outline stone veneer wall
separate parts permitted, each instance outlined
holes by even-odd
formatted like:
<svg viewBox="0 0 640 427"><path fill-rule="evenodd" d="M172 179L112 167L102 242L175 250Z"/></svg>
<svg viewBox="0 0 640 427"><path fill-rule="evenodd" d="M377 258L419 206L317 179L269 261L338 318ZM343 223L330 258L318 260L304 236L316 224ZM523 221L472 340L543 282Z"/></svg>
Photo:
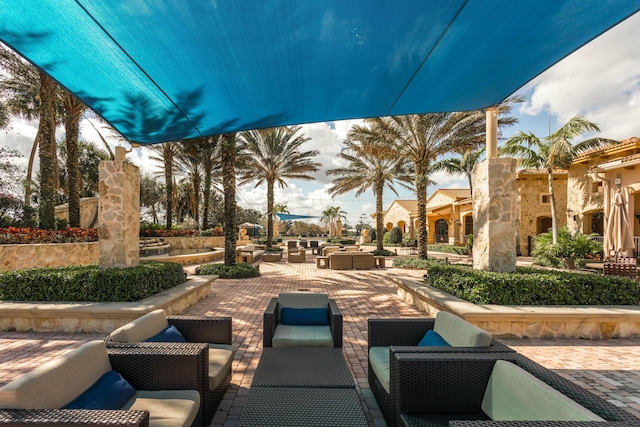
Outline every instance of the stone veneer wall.
<svg viewBox="0 0 640 427"><path fill-rule="evenodd" d="M476 166L473 172L474 189L473 194L474 242L473 251L473 265L475 269L493 271L515 271L516 260L515 239L518 221L517 212L517 197L515 185L515 170L516 160L512 158L487 159Z"/></svg>
<svg viewBox="0 0 640 427"><path fill-rule="evenodd" d="M139 199L140 185L140 179L137 167L122 160L106 161L102 160L99 165L99 192L100 196L98 228L99 242L99 267L104 268L117 268L134 267L139 264L139 239L140 205Z"/></svg>
<svg viewBox="0 0 640 427"><path fill-rule="evenodd" d="M224 236L212 236L210 237L163 237L161 238L165 243L170 245L171 249L191 249L214 248L225 248L224 240Z"/></svg>
<svg viewBox="0 0 640 427"><path fill-rule="evenodd" d="M89 243L71 243L49 244L26 244L0 245L0 272L10 271L27 268L38 267L57 267L73 265L83 265L98 264L99 252L97 241Z"/></svg>

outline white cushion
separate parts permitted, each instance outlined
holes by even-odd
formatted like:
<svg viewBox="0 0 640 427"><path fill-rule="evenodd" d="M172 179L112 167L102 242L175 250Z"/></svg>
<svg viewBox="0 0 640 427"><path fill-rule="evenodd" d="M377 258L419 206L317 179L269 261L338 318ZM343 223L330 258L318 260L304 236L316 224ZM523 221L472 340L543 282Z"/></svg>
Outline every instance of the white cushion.
<svg viewBox="0 0 640 427"><path fill-rule="evenodd" d="M138 390L121 409L132 410L145 410L149 411L150 418L149 427L186 427L191 426L198 412L200 405L200 397L198 392L194 390L162 390L156 391Z"/></svg>
<svg viewBox="0 0 640 427"><path fill-rule="evenodd" d="M128 323L113 331L109 336L110 340L118 342L129 342L144 341L158 334L169 327L165 312L161 309L158 309L144 315L133 321Z"/></svg>
<svg viewBox="0 0 640 427"><path fill-rule="evenodd" d="M274 348L281 347L334 347L333 337L331 333L330 326L326 326L286 325L278 324L274 333L272 340L272 345Z"/></svg>
<svg viewBox="0 0 640 427"><path fill-rule="evenodd" d="M448 343L453 347L489 347L492 340L492 335L478 327L453 314L443 311L437 312L433 330L439 334Z"/></svg>
<svg viewBox="0 0 640 427"><path fill-rule="evenodd" d="M5 385L0 390L0 408L29 409L57 409L65 406L81 394L97 381L101 376L112 369L106 349L106 344L102 341L92 341L53 359L43 365Z"/></svg>
<svg viewBox="0 0 640 427"><path fill-rule="evenodd" d="M508 361L498 360L495 364L487 386L481 407L487 416L495 421L604 421L603 419L518 366Z"/></svg>
<svg viewBox="0 0 640 427"><path fill-rule="evenodd" d="M208 372L209 378L209 390L214 390L220 385L224 378L231 368L234 356L234 351L232 345L214 344L209 344L209 368Z"/></svg>
<svg viewBox="0 0 640 427"><path fill-rule="evenodd" d="M389 347L370 347L368 362L375 373L380 383L387 393L390 393L390 358Z"/></svg>

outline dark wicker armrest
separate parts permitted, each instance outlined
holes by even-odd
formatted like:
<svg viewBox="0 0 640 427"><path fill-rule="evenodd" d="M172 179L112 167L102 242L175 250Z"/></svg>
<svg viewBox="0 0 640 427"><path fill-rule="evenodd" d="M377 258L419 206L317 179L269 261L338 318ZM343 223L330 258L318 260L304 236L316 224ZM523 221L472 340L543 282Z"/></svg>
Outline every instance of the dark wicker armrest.
<svg viewBox="0 0 640 427"><path fill-rule="evenodd" d="M145 411L103 410L82 410L60 409L24 410L20 409L0 409L0 424L14 427L25 426L45 426L49 427L76 426L89 426L93 425L106 426L131 427L148 427L149 423L149 413Z"/></svg>
<svg viewBox="0 0 640 427"><path fill-rule="evenodd" d="M232 317L226 317L190 316L181 316L168 316L167 319L170 325L174 326L178 329L188 342L203 343L232 344Z"/></svg>
<svg viewBox="0 0 640 427"><path fill-rule="evenodd" d="M501 359L514 360L514 353L395 353L391 359L391 371L390 382L391 394L394 398L397 413L405 412L410 413L479 413L487 384L496 360Z"/></svg>
<svg viewBox="0 0 640 427"><path fill-rule="evenodd" d="M484 352L507 353L515 353L515 350L493 339L489 347L453 347L447 346L443 347L429 346L398 346L394 345L390 346L390 351L396 353L431 353L435 352L466 353L480 353Z"/></svg>
<svg viewBox="0 0 640 427"><path fill-rule="evenodd" d="M368 319L368 348L374 347L395 345L398 346L414 346L421 340L428 330L433 329L435 318L400 319Z"/></svg>
<svg viewBox="0 0 640 427"><path fill-rule="evenodd" d="M136 390L168 390L175 389L196 390L203 394L208 388L208 345L203 343L130 342L132 343L107 343L107 348L112 368L123 376Z"/></svg>
<svg viewBox="0 0 640 427"><path fill-rule="evenodd" d="M343 317L341 311L338 306L334 299L329 299L329 307L330 327L332 335L334 342L334 348L342 348L343 342Z"/></svg>
<svg viewBox="0 0 640 427"><path fill-rule="evenodd" d="M278 318L277 314L278 304L278 298L272 298L269 303L264 313L263 332L263 347L272 347L272 341L275 331L277 324Z"/></svg>
<svg viewBox="0 0 640 427"><path fill-rule="evenodd" d="M449 427L548 427L602 427L606 426L621 427L637 427L639 423L627 422L609 422L587 421L503 421L471 421L463 420L457 421L453 420L449 422Z"/></svg>

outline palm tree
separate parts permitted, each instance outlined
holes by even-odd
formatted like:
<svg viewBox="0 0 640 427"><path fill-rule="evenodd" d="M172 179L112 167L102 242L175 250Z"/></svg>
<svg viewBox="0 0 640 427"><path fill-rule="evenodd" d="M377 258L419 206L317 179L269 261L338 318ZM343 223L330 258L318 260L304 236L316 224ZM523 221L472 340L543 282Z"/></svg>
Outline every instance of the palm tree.
<svg viewBox="0 0 640 427"><path fill-rule="evenodd" d="M55 138L56 118L55 103L56 93L58 89L54 80L49 77L45 72L40 71L40 115L39 132L41 137L39 144L40 186L39 209L39 227L45 229L51 230L55 229L55 200L56 180L55 167L56 163L55 159L56 145Z"/></svg>
<svg viewBox="0 0 640 427"><path fill-rule="evenodd" d="M323 216L323 221L329 225L329 236L330 238L334 237L334 230L337 236L337 228L336 221L340 219L346 219L346 212L342 210L338 205L334 207L330 207L322 212Z"/></svg>
<svg viewBox="0 0 640 427"><path fill-rule="evenodd" d="M179 142L169 142L165 143L147 147L158 155L149 157L152 159L161 162L163 165L163 172L165 180L166 200L166 229L168 230L172 228L172 223L174 200L174 179L173 175L175 170L175 159L179 152Z"/></svg>
<svg viewBox="0 0 640 427"><path fill-rule="evenodd" d="M273 231L274 186L276 182L281 188L287 187L286 179L295 179L310 180L314 178L308 174L317 171L321 165L310 160L320 152L315 150L307 151L301 151L301 146L310 139L298 134L301 129L301 126L292 126L247 131L241 132L243 161L240 184L246 184L255 180L257 187L266 181L267 189L267 247L272 247Z"/></svg>
<svg viewBox="0 0 640 427"><path fill-rule="evenodd" d="M186 183L187 195L187 201L188 209L196 223L200 226L200 208L202 183L203 173L198 141L191 141L179 144L179 151L176 157L176 165L180 173L183 177L182 183Z"/></svg>
<svg viewBox="0 0 640 427"><path fill-rule="evenodd" d="M444 171L450 174L458 174L465 175L469 184L471 195L473 191L472 174L475 167L479 162L485 151L485 147L479 150L465 150L461 157L457 158L449 158L438 161L433 164L432 169L434 172L439 171Z"/></svg>
<svg viewBox="0 0 640 427"><path fill-rule="evenodd" d="M376 218L377 240L377 250L384 250L382 237L384 232L383 215L383 192L385 185L398 196L394 183L395 179L401 182L411 182L411 176L409 171L405 166L405 162L394 153L386 142L378 140L376 135L366 126L353 126L350 130L345 141L346 149L342 150L338 157L348 162L347 167L328 170L327 175L339 176L333 182L333 186L328 190L333 195L346 193L355 189L355 195L359 196L368 190L372 190L376 199ZM333 208L328 214L334 214ZM341 211L338 207L337 214Z"/></svg>
<svg viewBox="0 0 640 427"><path fill-rule="evenodd" d="M551 205L552 221L552 233L553 245L558 243L558 229L556 207L553 182L553 171L557 169L566 169L579 154L587 150L600 147L607 144L618 143L619 141L601 138L590 138L572 146L571 140L590 132L600 132L598 125L588 120L583 116L577 115L550 135L542 139L532 133L527 133L520 131L510 138L499 150L499 154L518 158L521 166L528 168L544 169L547 173L549 197Z"/></svg>
<svg viewBox="0 0 640 427"><path fill-rule="evenodd" d="M468 149L476 149L484 143L486 130L485 114L480 111L469 111L467 112L449 112L387 117L368 119L367 122L372 125L372 131L378 133L383 138L394 142L399 155L413 164L414 182L418 208L418 227L417 234L419 258L427 259L427 225L426 210L427 188L430 182L429 176L433 171L433 163L440 157L451 152L463 152ZM510 102L519 102L521 98L510 98L497 106L499 114L498 128L511 125L518 120L512 117L505 117L511 110Z"/></svg>
<svg viewBox="0 0 640 427"><path fill-rule="evenodd" d="M74 227L80 227L80 173L78 161L78 144L79 126L81 115L87 107L74 95L65 89L63 95L64 115L63 119L65 128L67 156L66 165L68 196L69 226Z"/></svg>
<svg viewBox="0 0 640 427"><path fill-rule="evenodd" d="M237 226L236 211L236 176L235 171L237 144L236 132L222 135L220 143L220 156L224 194L224 218L225 254L224 261L227 266L235 265L236 235Z"/></svg>

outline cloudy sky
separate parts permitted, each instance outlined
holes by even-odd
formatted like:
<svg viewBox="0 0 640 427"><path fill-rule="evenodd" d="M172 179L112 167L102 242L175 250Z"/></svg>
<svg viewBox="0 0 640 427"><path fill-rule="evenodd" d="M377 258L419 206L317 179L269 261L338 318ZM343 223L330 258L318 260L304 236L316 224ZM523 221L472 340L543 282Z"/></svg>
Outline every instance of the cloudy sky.
<svg viewBox="0 0 640 427"><path fill-rule="evenodd" d="M546 137L550 126L552 131L577 114L582 114L601 127L601 136L620 140L640 135L640 37L636 34L640 24L640 14L636 14L557 64L517 91L527 100L514 112L521 122L503 133L505 138L520 130ZM342 142L351 125L359 121L351 120L342 122L303 124L303 134L311 138L306 149L320 151L317 161L323 165L311 182L291 181L286 189L276 189L275 199L277 204L285 204L291 213L303 215L320 215L327 207L340 206L347 214L348 221L352 226L359 222L362 214L367 214L365 222L370 224L368 214L375 212L375 202L372 192L356 198L352 193L331 198L327 192L331 180L325 174L326 170L341 166L336 157L342 147ZM0 131L0 145L18 149L28 157L38 124L14 119L10 130ZM264 185L257 188L248 185L238 189L238 203L244 207L266 212L266 189ZM468 188L465 177L437 174L431 178L438 184L428 189L430 193L437 188ZM128 156L145 172L155 172L159 166L149 160L147 150L139 149ZM83 137L100 145L100 140L88 123L83 122L81 126ZM396 198L413 199L414 195L406 191L400 192L399 197L385 189L385 208Z"/></svg>

